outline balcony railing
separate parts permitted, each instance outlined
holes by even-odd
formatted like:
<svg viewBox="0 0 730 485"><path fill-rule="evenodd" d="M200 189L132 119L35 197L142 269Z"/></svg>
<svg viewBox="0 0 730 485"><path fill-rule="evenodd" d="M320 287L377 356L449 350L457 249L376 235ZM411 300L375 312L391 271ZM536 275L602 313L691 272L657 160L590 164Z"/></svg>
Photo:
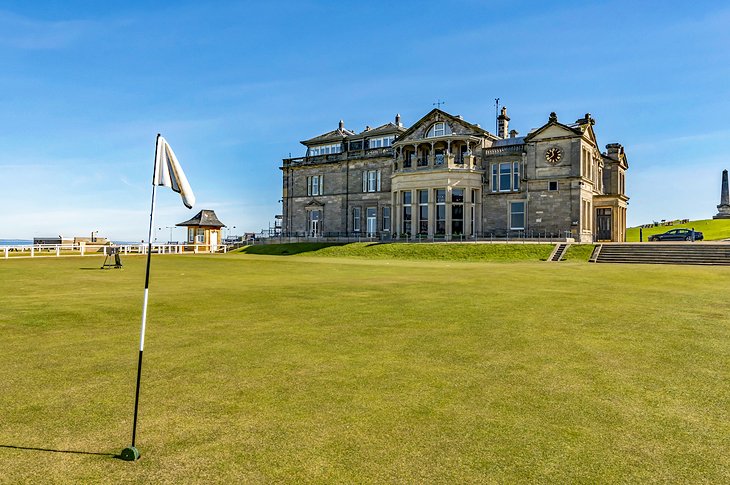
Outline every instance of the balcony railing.
<svg viewBox="0 0 730 485"><path fill-rule="evenodd" d="M316 164L343 161L348 159L384 157L393 157L393 147L380 147L370 149L343 152L331 154L325 154L312 156L294 157L283 160L283 167L302 165Z"/></svg>
<svg viewBox="0 0 730 485"><path fill-rule="evenodd" d="M428 167L443 169L443 168L456 169L478 169L479 158L475 155L447 154L437 154L430 156L419 158L415 160L415 168L422 169ZM412 161L406 158L398 158L396 161L396 166L406 170L412 170Z"/></svg>

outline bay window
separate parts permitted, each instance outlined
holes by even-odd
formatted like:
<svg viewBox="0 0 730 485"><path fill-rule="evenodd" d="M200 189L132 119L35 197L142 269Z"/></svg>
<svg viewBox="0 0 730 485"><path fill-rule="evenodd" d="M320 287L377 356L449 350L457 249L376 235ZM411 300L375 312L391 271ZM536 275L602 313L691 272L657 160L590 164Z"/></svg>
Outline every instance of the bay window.
<svg viewBox="0 0 730 485"><path fill-rule="evenodd" d="M419 234L428 234L428 190L418 190L418 194L419 210L418 214L419 216Z"/></svg>
<svg viewBox="0 0 730 485"><path fill-rule="evenodd" d="M451 221L452 225L451 232L453 234L463 234L464 230L464 189L460 188L452 188Z"/></svg>
<svg viewBox="0 0 730 485"><path fill-rule="evenodd" d="M440 234L442 235L446 233L446 189L435 189L436 199L436 213L435 222L436 220L435 234Z"/></svg>
<svg viewBox="0 0 730 485"><path fill-rule="evenodd" d="M409 191L402 192L403 216L403 223L402 232L405 234L410 235L412 230L411 224L412 222L412 193L413 192Z"/></svg>

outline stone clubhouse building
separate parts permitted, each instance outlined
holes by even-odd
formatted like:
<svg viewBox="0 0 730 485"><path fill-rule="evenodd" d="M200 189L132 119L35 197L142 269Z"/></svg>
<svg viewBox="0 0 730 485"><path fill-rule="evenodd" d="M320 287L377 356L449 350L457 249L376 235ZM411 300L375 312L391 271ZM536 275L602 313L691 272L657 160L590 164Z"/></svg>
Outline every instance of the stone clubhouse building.
<svg viewBox="0 0 730 485"><path fill-rule="evenodd" d="M523 136L510 130L506 107L497 118L497 135L440 109L434 109L407 129L397 115L394 121L359 133L346 129L341 120L337 129L301 142L307 149L305 157L283 159L282 236L355 236L400 239L418 236L429 239L455 239L479 237L544 237L573 238L576 242L624 241L626 229L625 175L628 165L623 146L617 143L608 144L602 153L594 131L595 120L588 114L573 123L561 123L553 112L545 124Z"/></svg>

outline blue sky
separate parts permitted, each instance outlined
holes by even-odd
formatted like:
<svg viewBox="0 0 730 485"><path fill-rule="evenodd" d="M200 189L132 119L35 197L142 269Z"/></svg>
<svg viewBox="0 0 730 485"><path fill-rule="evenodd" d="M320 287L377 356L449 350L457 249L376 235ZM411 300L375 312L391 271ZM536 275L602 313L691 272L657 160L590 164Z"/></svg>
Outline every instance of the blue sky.
<svg viewBox="0 0 730 485"><path fill-rule="evenodd" d="M335 128L340 118L354 131L389 121L399 112L407 126L424 115L438 98L446 100L445 110L488 128L494 125L494 97L508 107L512 126L523 134L546 121L551 110L570 123L589 111L594 116L600 145L618 141L626 147L630 168L627 178L630 225L666 218L710 218L717 210L721 169L730 167L730 5L724 2L637 1L580 1L322 2L305 0L289 2L85 2L3 1L0 6L0 205L4 213L0 238L28 238L45 235L84 235L93 230L118 240L140 240L146 236L155 133L160 132L168 139L181 161L198 199L196 209L211 208L236 232L261 230L280 212L281 158L305 152L298 141ZM174 193L164 189L158 198L157 227L171 226L191 216Z"/></svg>

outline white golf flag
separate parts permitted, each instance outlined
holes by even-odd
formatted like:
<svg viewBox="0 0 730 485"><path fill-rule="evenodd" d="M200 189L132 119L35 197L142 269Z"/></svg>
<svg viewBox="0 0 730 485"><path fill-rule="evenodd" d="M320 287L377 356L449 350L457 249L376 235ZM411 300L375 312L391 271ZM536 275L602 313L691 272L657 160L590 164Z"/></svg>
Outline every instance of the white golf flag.
<svg viewBox="0 0 730 485"><path fill-rule="evenodd" d="M167 141L160 135L155 159L155 178L153 182L156 185L169 187L174 191L180 193L183 202L186 207L191 209L195 202L195 197L179 162L173 151Z"/></svg>

